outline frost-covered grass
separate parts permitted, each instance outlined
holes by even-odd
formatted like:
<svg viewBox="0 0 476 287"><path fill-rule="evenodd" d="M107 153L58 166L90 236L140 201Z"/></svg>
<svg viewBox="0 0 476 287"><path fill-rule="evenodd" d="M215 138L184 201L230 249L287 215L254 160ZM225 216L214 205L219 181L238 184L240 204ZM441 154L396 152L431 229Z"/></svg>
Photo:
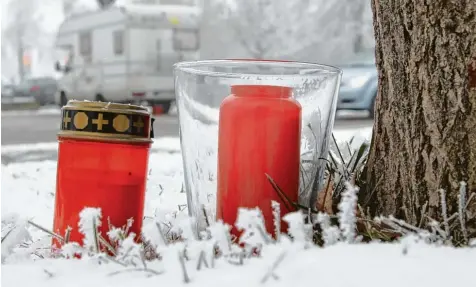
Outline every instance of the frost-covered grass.
<svg viewBox="0 0 476 287"><path fill-rule="evenodd" d="M387 286L391 287L414 286L474 286L474 259L476 255L474 250L457 250L446 247L437 247L415 242L410 242L402 244L377 244L355 245L341 244L322 249L312 248L306 250L290 244L273 245L265 247L262 257L245 260L243 266L236 266L223 260L216 260L214 267L197 269L197 260L190 260L185 263L190 286L310 286ZM99 264L95 259L73 260L60 259L2 265L2 286L46 286L50 287L77 286L107 286L124 287L139 286L145 287L160 286L185 286L182 268L176 251L172 246L162 262L157 261L148 265L149 269L164 273L157 275L124 267L116 263ZM406 255L403 254L404 246L408 246ZM282 253L283 259L278 261ZM265 280L265 284L260 283Z"/></svg>
<svg viewBox="0 0 476 287"><path fill-rule="evenodd" d="M360 243L361 237L355 231L357 221L356 210L356 188L351 184L343 184L342 194L335 214L328 215L324 213L313 214L312 218L324 243L322 248L313 244L313 227L306 218L306 212L298 211L281 218L275 216L275 221L288 221L290 237L286 234L267 234L264 230L260 210L241 210L236 226L245 230L239 242L244 243L242 247L232 243L228 234L229 226L219 223L211 223L206 232L197 234L193 227L193 220L188 217L185 209L186 197L182 187L183 173L180 152L170 147L167 152L160 151L151 154L147 188L143 236L148 244L146 248L135 243L123 228L114 227L106 234L95 233L101 214L99 209L87 209L82 213L80 230L86 235L85 247L70 242L58 253L52 253L50 247L51 235L28 223L32 222L46 229L51 229L53 211L56 165L55 161L16 163L2 166L2 238L7 235L2 244L2 286L160 286L182 286L186 283L192 286L256 286L266 284L274 286L297 285L350 286L472 286L474 282L473 270L476 259L476 248L452 248L439 241L428 244L431 235L411 231L393 243ZM112 249L104 244L104 238L112 242L113 255L104 251ZM71 259L77 253L82 253L81 259ZM282 208L274 202L274 210ZM390 217L389 224L396 223Z"/></svg>

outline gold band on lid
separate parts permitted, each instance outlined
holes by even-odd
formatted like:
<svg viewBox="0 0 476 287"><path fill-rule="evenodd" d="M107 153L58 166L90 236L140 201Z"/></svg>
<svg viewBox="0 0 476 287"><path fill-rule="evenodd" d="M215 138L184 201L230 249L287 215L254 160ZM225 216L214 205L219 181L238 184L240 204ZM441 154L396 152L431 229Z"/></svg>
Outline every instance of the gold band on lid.
<svg viewBox="0 0 476 287"><path fill-rule="evenodd" d="M150 142L153 135L153 128L151 115L146 108L135 105L112 103L70 100L62 109L61 126L57 137L66 138L76 138L96 140L131 142Z"/></svg>

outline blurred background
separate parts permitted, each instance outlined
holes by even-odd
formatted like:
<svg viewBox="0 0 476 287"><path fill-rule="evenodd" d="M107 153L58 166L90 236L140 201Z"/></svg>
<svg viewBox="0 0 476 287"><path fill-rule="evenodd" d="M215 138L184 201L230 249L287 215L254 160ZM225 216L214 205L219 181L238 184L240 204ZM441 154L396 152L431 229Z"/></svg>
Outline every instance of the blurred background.
<svg viewBox="0 0 476 287"><path fill-rule="evenodd" d="M172 63L182 60L236 58L281 59L321 63L341 67L344 72L338 104L339 113L336 122L336 128L368 127L372 125L373 105L377 89L372 16L370 1L364 0L116 0L2 0L1 48L2 100L2 145L55 141L58 124L59 106L71 99L83 99L148 104L156 114L155 130L158 136L178 136L178 126L173 100ZM38 127L30 130L32 115ZM31 116L27 118L23 117L26 112Z"/></svg>

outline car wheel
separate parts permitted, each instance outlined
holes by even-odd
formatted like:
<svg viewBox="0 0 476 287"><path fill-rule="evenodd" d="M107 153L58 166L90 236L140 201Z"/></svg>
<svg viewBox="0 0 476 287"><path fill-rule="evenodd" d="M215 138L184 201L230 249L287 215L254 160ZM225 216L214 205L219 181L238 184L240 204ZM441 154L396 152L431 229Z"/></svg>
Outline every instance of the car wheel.
<svg viewBox="0 0 476 287"><path fill-rule="evenodd" d="M63 92L61 92L60 99L60 107L62 107L66 105L68 101L65 93Z"/></svg>
<svg viewBox="0 0 476 287"><path fill-rule="evenodd" d="M96 101L102 102L106 102L106 100L103 95L99 94L97 95L96 96Z"/></svg>
<svg viewBox="0 0 476 287"><path fill-rule="evenodd" d="M171 103L171 101L167 102L166 102L162 104L162 107L164 114L168 114L170 110L171 106L172 101Z"/></svg>
<svg viewBox="0 0 476 287"><path fill-rule="evenodd" d="M375 111L375 106L376 94L373 98L372 102L371 103L368 112L369 110L369 118L374 119L375 113L374 115Z"/></svg>

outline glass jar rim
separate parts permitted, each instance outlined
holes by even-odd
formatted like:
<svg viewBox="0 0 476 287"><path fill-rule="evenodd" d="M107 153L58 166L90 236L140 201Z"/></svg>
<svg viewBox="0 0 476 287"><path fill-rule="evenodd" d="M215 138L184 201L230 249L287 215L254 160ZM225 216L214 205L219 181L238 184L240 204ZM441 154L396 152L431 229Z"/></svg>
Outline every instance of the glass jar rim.
<svg viewBox="0 0 476 287"><path fill-rule="evenodd" d="M173 66L174 71L180 71L191 74L196 75L221 78L272 77L288 78L289 77L301 77L305 78L309 77L327 75L342 75L342 69L329 65L307 62L279 60L239 59L222 59L220 60L210 60L184 61L176 63ZM259 73L261 74L234 72L220 72L201 69L207 67L225 67L227 64L240 66L259 65L288 69L296 69L300 73L284 74L272 74Z"/></svg>

